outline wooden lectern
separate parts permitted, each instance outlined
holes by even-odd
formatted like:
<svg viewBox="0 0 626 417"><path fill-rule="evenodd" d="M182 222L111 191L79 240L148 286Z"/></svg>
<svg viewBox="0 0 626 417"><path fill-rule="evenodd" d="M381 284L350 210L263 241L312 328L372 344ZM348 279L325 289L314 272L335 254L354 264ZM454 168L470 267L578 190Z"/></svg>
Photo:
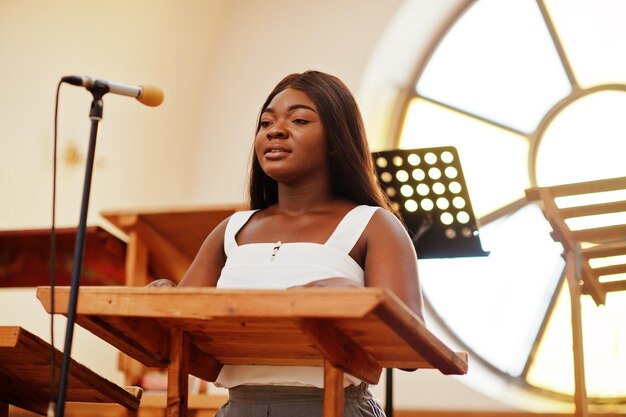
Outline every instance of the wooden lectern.
<svg viewBox="0 0 626 417"><path fill-rule="evenodd" d="M46 415L50 397L51 345L35 335L18 326L0 326L0 417L7 417L9 405L13 405L38 414ZM67 395L67 402L117 403L127 408L132 415L138 410L141 396L141 390L137 388L122 388L100 376L73 359L71 363ZM56 375L60 374L61 357L62 353L55 349L56 368Z"/></svg>
<svg viewBox="0 0 626 417"><path fill-rule="evenodd" d="M347 372L369 383L377 383L383 368L435 368L446 374L465 374L468 367L467 353L452 351L428 330L420 319L390 291L378 288L346 289L309 288L284 290L226 290L211 288L164 288L84 287L79 290L76 322L96 335L147 366L168 368L167 416L187 416L188 380L189 373L208 381L215 380L222 366L227 364L324 366L324 417L343 416L343 373ZM57 313L67 314L70 287L56 287L55 292ZM37 296L49 313L50 287L40 287Z"/></svg>

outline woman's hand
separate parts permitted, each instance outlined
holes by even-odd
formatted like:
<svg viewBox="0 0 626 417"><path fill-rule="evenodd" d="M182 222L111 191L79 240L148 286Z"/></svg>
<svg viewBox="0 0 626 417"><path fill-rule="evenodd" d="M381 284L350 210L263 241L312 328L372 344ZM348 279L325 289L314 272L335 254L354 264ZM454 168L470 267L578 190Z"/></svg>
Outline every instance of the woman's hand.
<svg viewBox="0 0 626 417"><path fill-rule="evenodd" d="M362 288L363 286L356 282L350 279L346 278L329 278L313 281L304 285L298 286L288 287L291 288L317 288L338 287L347 288L345 287Z"/></svg>
<svg viewBox="0 0 626 417"><path fill-rule="evenodd" d="M178 285L172 281L168 279L158 279L154 281L153 281L146 286L152 288L157 287L161 287L168 288L175 287Z"/></svg>

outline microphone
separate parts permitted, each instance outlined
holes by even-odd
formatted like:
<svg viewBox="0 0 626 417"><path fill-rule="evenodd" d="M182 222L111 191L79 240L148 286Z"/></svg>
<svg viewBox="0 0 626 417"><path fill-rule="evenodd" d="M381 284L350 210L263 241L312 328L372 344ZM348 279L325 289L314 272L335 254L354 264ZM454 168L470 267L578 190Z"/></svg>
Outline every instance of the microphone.
<svg viewBox="0 0 626 417"><path fill-rule="evenodd" d="M140 102L148 106L158 106L164 101L164 93L159 87L148 85L138 86L128 85L111 81L93 79L86 76L64 76L61 81L77 86L81 86L89 89L97 83L105 86L110 93L122 95L136 98Z"/></svg>

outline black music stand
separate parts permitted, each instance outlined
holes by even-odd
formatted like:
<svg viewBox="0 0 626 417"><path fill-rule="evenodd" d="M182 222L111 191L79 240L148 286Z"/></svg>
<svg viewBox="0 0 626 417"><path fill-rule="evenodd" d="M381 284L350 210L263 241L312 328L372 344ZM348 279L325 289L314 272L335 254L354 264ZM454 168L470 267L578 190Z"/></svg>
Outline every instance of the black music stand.
<svg viewBox="0 0 626 417"><path fill-rule="evenodd" d="M378 177L382 189L402 216L413 242L419 259L447 258L485 256L489 254L482 249L476 222L456 147L443 147L384 151L372 153ZM392 369L386 369L386 399L385 410L388 417L393 417L392 394Z"/></svg>
<svg viewBox="0 0 626 417"><path fill-rule="evenodd" d="M478 229L456 147L438 147L418 149L385 151L373 153L379 180L383 190L401 214L410 233L419 258L441 258L487 256L488 252L483 251L479 238Z"/></svg>

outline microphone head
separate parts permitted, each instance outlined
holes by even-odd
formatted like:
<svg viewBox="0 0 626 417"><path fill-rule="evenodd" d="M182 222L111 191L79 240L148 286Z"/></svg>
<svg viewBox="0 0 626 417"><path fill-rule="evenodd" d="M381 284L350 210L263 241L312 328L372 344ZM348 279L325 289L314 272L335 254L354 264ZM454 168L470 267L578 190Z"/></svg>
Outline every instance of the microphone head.
<svg viewBox="0 0 626 417"><path fill-rule="evenodd" d="M137 98L138 101L148 106L159 106L163 102L164 98L164 94L162 90L158 87L150 85L141 85L142 92Z"/></svg>

